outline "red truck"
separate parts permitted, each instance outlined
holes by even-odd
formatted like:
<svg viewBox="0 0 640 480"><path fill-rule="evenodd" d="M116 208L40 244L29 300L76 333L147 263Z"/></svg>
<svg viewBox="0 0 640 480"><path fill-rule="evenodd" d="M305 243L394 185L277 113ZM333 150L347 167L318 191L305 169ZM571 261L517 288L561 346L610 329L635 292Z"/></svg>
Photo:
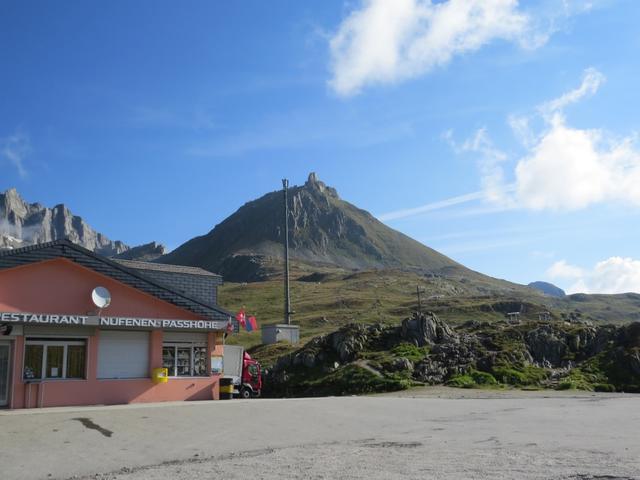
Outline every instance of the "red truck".
<svg viewBox="0 0 640 480"><path fill-rule="evenodd" d="M234 396L247 399L260 396L262 385L261 368L260 364L249 355L242 346L229 345L225 345L223 357L223 378L229 378L234 386Z"/></svg>

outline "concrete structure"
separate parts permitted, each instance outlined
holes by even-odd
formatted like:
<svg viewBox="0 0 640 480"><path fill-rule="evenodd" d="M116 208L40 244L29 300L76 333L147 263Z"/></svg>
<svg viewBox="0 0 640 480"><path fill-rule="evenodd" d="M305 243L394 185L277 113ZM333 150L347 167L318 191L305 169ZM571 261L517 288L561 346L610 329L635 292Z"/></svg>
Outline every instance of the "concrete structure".
<svg viewBox="0 0 640 480"><path fill-rule="evenodd" d="M262 325L262 344L272 344L281 341L286 341L294 344L299 342L300 335L299 333L299 325L281 324L276 324L272 325Z"/></svg>
<svg viewBox="0 0 640 480"><path fill-rule="evenodd" d="M218 399L220 372L212 371L212 365L222 354L222 335L232 314L203 299L202 285L207 274L183 267L177 280L183 289L171 285L170 271L176 267L167 266L164 280L145 275L142 262L137 262L136 268L118 263L64 240L0 253L0 406L18 408L188 400ZM92 301L91 292L97 285L106 288L113 299L108 307L98 310ZM189 296L189 274L200 288L194 297ZM168 378L162 376L161 368L166 368ZM156 272L163 267L147 267ZM214 291L217 280L210 280Z"/></svg>

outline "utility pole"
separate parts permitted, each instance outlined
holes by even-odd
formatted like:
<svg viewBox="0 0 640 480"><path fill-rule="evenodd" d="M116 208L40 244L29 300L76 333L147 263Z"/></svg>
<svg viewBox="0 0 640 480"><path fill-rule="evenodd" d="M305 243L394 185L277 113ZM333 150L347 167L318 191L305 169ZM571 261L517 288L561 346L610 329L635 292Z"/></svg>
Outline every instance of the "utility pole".
<svg viewBox="0 0 640 480"><path fill-rule="evenodd" d="M426 292L418 285L416 287L417 298L418 300L418 314L421 315L422 313L421 297L421 293L422 293Z"/></svg>
<svg viewBox="0 0 640 480"><path fill-rule="evenodd" d="M291 322L290 290L289 267L289 232L288 209L288 186L289 184L287 179L282 180L284 195L284 235L285 239L284 244L285 273L284 280L285 308L285 323L290 326Z"/></svg>

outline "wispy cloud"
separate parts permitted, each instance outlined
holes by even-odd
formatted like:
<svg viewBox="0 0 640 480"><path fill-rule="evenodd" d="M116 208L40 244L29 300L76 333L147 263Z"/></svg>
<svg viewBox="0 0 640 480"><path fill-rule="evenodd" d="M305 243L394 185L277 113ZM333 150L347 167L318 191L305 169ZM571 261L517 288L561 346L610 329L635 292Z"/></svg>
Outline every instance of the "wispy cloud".
<svg viewBox="0 0 640 480"><path fill-rule="evenodd" d="M356 95L366 86L376 84L391 84L428 73L435 68L447 64L456 56L475 51L496 40L508 41L526 49L538 48L546 43L551 35L561 27L563 19L590 9L588 3L564 0L560 9L555 1L546 6L544 1L536 8L522 9L517 0L448 0L437 2L430 0L362 0L360 4L346 16L330 39L332 77L329 82L330 87L341 96Z"/></svg>
<svg viewBox="0 0 640 480"><path fill-rule="evenodd" d="M580 86L566 93L555 99L544 103L537 108L545 118L552 119L552 116L559 112L561 112L568 106L579 101L587 96L594 95L605 81L606 77L596 69L591 67L585 70L582 82Z"/></svg>
<svg viewBox="0 0 640 480"><path fill-rule="evenodd" d="M187 154L200 157L219 157L236 156L259 150L295 149L305 147L322 147L328 145L356 148L382 144L411 136L414 132L412 124L406 120L357 116L350 113L343 116L334 116L328 117L326 111L292 111L281 114L268 116L249 126L225 136L225 131L216 132L217 137L187 148Z"/></svg>
<svg viewBox="0 0 640 480"><path fill-rule="evenodd" d="M29 137L24 133L18 130L16 133L0 139L0 158L8 162L17 170L18 174L21 178L25 178L29 175L25 164L25 160L32 150L32 149Z"/></svg>
<svg viewBox="0 0 640 480"><path fill-rule="evenodd" d="M456 232L429 236L420 240L427 245L435 246L439 250L449 254L488 250L503 247L528 244L537 245L543 240L554 239L566 234L575 235L589 232L591 228L591 222L581 223L568 223L564 222L560 224L515 226L489 229L468 229ZM552 258L554 253L535 250L530 253L539 258Z"/></svg>
<svg viewBox="0 0 640 480"><path fill-rule="evenodd" d="M482 199L486 196L484 191L480 191L453 197L443 200L433 202L417 207L406 209L398 210L378 215L377 218L382 221L395 220L415 216L426 213Z"/></svg>

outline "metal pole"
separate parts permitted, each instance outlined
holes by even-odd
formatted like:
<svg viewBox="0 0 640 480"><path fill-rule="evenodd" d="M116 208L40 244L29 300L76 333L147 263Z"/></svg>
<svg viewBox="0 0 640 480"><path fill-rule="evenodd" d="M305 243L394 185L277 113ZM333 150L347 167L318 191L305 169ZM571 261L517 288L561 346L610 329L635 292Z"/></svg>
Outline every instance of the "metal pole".
<svg viewBox="0 0 640 480"><path fill-rule="evenodd" d="M284 245L285 269L284 288L285 286L285 323L290 326L291 322L290 293L289 264L289 233L288 210L288 179L283 179L282 181L284 193L284 213L285 217L284 228L284 234L285 238Z"/></svg>

